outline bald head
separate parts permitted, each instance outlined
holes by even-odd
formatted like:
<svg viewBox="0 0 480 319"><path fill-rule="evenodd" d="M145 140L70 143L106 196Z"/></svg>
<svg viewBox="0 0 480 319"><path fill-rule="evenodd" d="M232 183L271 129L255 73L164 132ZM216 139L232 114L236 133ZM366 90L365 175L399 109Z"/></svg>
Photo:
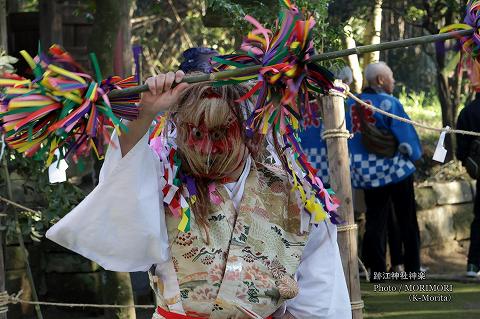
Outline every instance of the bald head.
<svg viewBox="0 0 480 319"><path fill-rule="evenodd" d="M385 62L379 62L373 63L368 65L365 70L365 76L368 86L374 89L384 91L389 94L393 94L394 84L395 82L393 77L393 73Z"/></svg>

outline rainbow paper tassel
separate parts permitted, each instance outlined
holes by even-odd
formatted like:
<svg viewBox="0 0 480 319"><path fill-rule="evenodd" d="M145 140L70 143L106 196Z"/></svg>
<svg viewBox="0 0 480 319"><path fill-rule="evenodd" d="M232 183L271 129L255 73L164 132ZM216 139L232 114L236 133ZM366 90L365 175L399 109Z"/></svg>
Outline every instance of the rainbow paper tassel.
<svg viewBox="0 0 480 319"><path fill-rule="evenodd" d="M93 151L99 158L103 157L105 146L110 140L110 128L125 128L119 118L134 119L138 116L138 109L135 103L140 99L138 95L112 100L108 100L107 93L114 89L120 89L138 85L133 76L123 79L117 76L102 79L96 58L91 55L91 61L96 74L96 81L82 69L66 51L54 44L49 50L48 54L39 53L34 59L25 51L20 52L31 68L35 77L32 81L13 74L4 74L0 79L0 86L5 90L0 96L0 110L1 128L8 146L28 156L38 155L46 160L46 166L52 164L54 152L58 149L61 158L71 156L75 159L79 156L84 156Z"/></svg>
<svg viewBox="0 0 480 319"><path fill-rule="evenodd" d="M247 121L247 133L251 134L255 131L264 134L275 134L284 154L279 154L287 164L285 168L293 185L292 191L296 192L298 203L310 214L312 223L317 224L328 218L334 223L341 223L336 211L338 203L333 194L324 188L322 183L316 175L316 171L309 162L299 145L295 132L299 130L301 121L313 113L309 94L314 93L326 94L333 86L334 76L326 69L310 60L314 53L311 31L315 24L313 17L309 16L302 20L300 12L291 1L283 0L286 11L281 13L276 23L277 29L273 31L265 28L253 17L247 16L246 19L256 28L248 34L241 47L242 53L213 57L215 71L220 71L257 65L262 65L260 72L219 82L217 85L243 82L254 79L258 81L240 101L246 100L254 95L257 97L256 104L250 117Z"/></svg>

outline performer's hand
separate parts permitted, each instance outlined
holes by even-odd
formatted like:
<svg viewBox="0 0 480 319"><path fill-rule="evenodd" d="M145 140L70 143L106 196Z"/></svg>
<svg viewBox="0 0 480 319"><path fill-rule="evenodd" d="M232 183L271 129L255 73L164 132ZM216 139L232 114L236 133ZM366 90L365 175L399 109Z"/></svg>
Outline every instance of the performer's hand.
<svg viewBox="0 0 480 319"><path fill-rule="evenodd" d="M149 86L149 91L142 93L140 103L140 111L142 115L155 117L158 113L167 111L169 108L177 102L180 95L189 85L188 83L181 83L179 82L185 77L184 72L180 70L175 73L171 72L164 74L160 74L156 76L148 78L145 83ZM172 89L173 83L180 83L177 85Z"/></svg>

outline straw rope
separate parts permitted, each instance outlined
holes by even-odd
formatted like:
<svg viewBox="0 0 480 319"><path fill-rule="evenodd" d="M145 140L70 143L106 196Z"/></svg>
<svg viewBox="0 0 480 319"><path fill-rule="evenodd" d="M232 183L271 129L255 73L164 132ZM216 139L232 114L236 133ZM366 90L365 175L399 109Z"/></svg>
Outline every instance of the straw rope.
<svg viewBox="0 0 480 319"><path fill-rule="evenodd" d="M343 225L337 226L337 232L344 232L358 229L358 228L357 224L352 224L348 225Z"/></svg>
<svg viewBox="0 0 480 319"><path fill-rule="evenodd" d="M157 307L154 305L120 305L98 304L87 304L67 303L55 302L33 301L26 300L19 298L23 292L21 289L17 294L13 294L9 295L7 291L0 292L0 313L5 312L9 304L16 304L18 303L34 305L56 306L65 307L71 307L94 308L131 308L154 309Z"/></svg>
<svg viewBox="0 0 480 319"><path fill-rule="evenodd" d="M364 304L363 300L359 300L361 301L352 301L351 304L351 309L354 310L362 309L364 308Z"/></svg>
<svg viewBox="0 0 480 319"><path fill-rule="evenodd" d="M325 139L338 138L345 138L349 139L353 136L352 135L348 130L340 129L327 129L329 130L325 130L321 135L322 139L327 140Z"/></svg>
<svg viewBox="0 0 480 319"><path fill-rule="evenodd" d="M14 206L23 210L30 212L34 214L38 214L42 212L38 211L36 211L32 209L15 202L1 196L0 195L0 200L5 202L10 205Z"/></svg>
<svg viewBox="0 0 480 319"><path fill-rule="evenodd" d="M471 131L452 129L448 127L443 128L439 128L433 127L414 121L392 114L376 107L363 101L356 96L352 93L346 90L346 95L367 108L384 115L402 122L404 122L412 125L418 127L428 130L439 132L444 132L448 134L459 134L475 136L480 137L480 133Z"/></svg>
<svg viewBox="0 0 480 319"><path fill-rule="evenodd" d="M68 307L95 308L133 308L150 309L154 309L157 307L154 305L120 305L98 304L88 304L66 303L54 302L30 301L19 298L23 292L21 289L17 294L13 294L9 295L7 291L0 292L0 314L8 312L8 305L11 304L19 304L17 303L36 305ZM352 310L358 309L362 309L364 306L364 302L362 300L358 301L351 302L351 306Z"/></svg>

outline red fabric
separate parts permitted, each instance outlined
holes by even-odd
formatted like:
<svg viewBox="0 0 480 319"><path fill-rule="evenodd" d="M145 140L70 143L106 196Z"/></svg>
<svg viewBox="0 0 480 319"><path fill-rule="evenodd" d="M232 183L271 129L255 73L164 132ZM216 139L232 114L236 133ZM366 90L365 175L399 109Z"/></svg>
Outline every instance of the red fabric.
<svg viewBox="0 0 480 319"><path fill-rule="evenodd" d="M208 318L200 317L193 317L185 315L175 313L167 311L160 307L157 307L157 313L167 319L206 319ZM265 319L272 319L272 317L270 316Z"/></svg>
<svg viewBox="0 0 480 319"><path fill-rule="evenodd" d="M167 319L207 319L209 318L201 317L193 317L185 315L167 311L160 307L157 307L157 313L166 318Z"/></svg>

